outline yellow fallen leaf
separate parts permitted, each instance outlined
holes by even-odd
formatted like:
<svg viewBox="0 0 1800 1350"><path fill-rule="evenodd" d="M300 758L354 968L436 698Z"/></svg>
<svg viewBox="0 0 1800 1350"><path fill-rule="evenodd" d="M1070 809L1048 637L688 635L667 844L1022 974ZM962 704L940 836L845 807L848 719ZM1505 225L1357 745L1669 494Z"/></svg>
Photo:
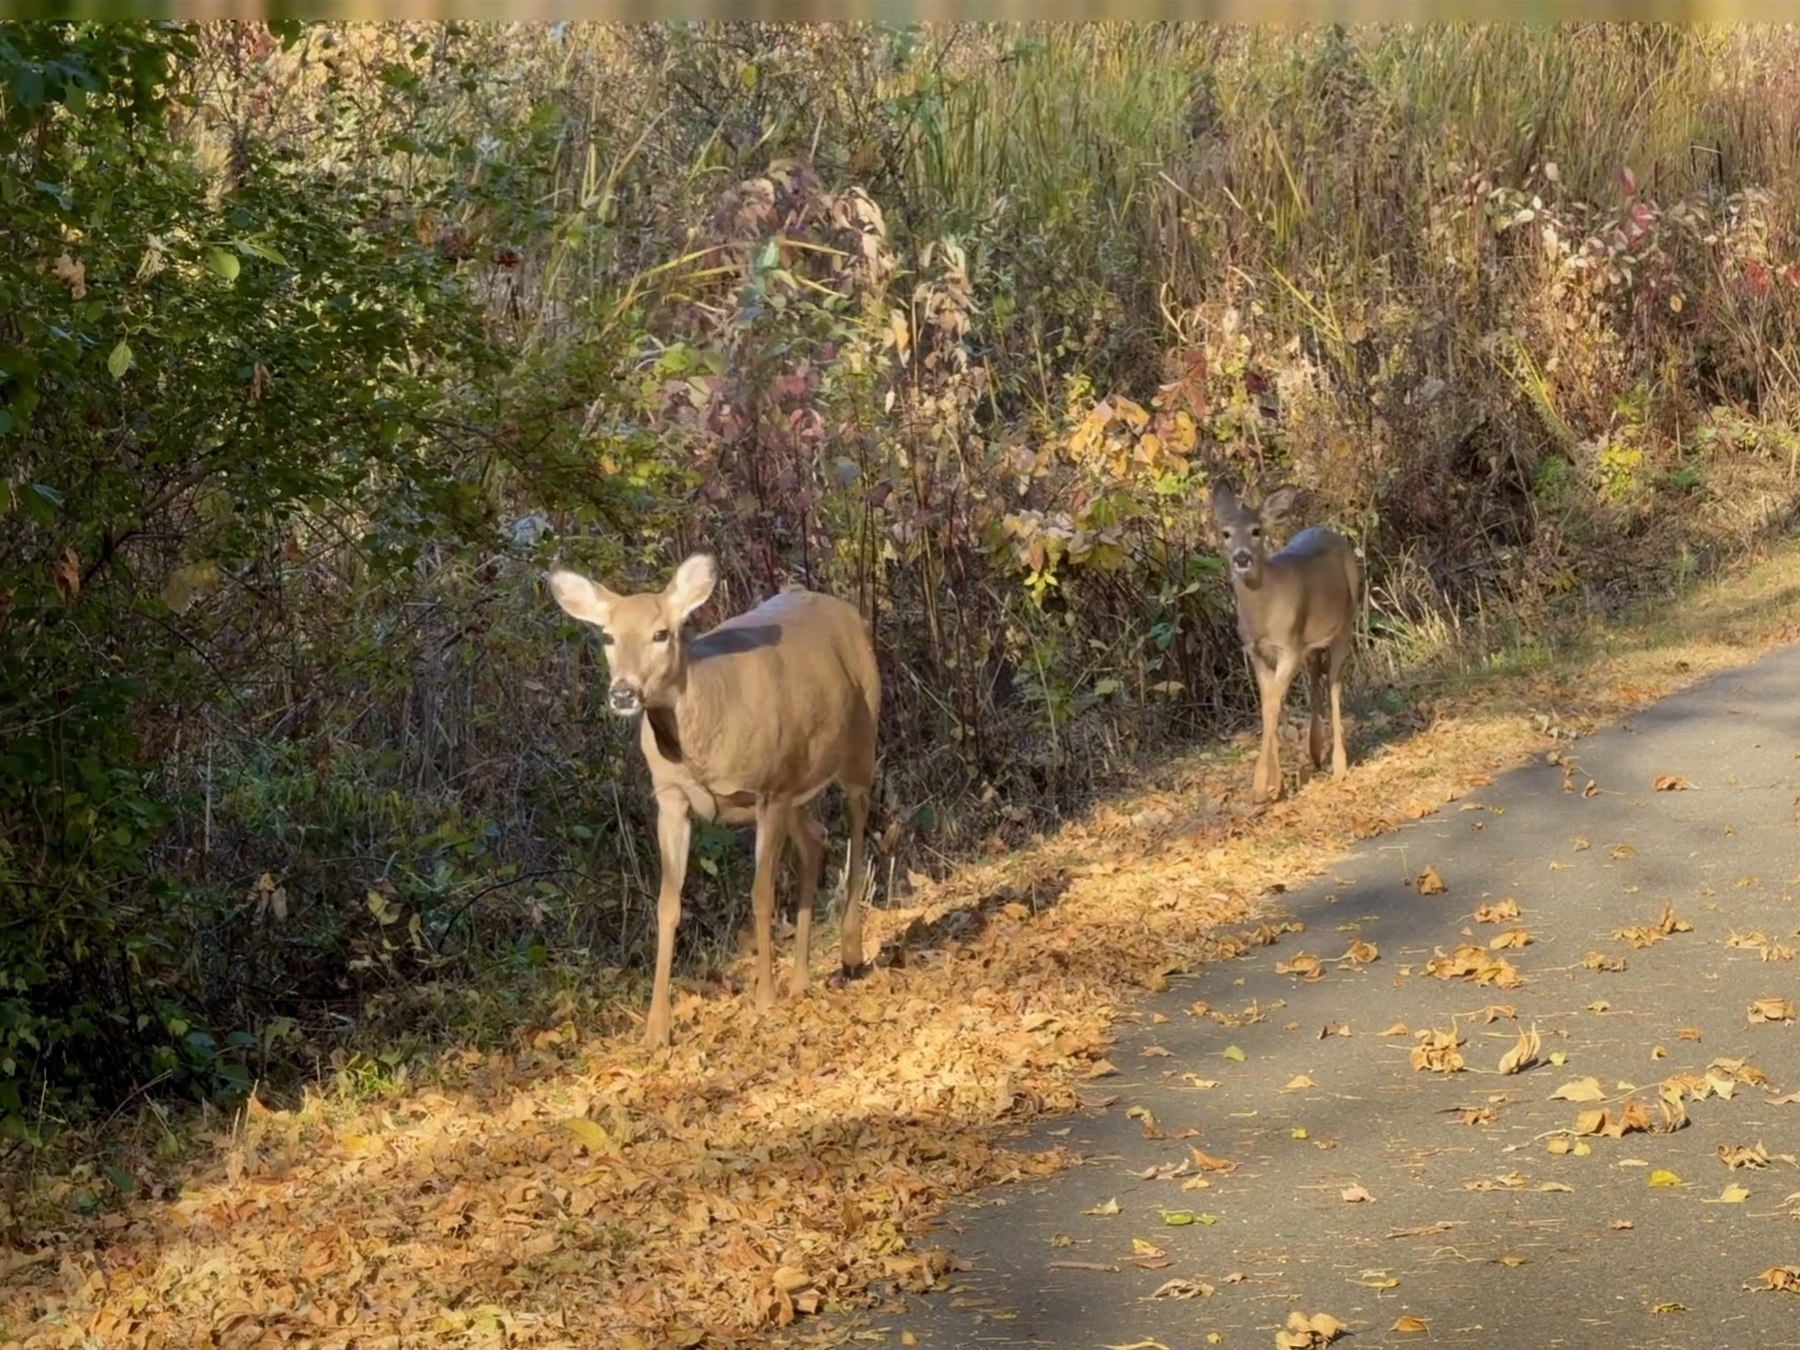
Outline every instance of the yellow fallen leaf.
<svg viewBox="0 0 1800 1350"><path fill-rule="evenodd" d="M1740 1204L1747 1200L1750 1194L1747 1188L1739 1184L1733 1183L1727 1185L1717 1198L1717 1203L1730 1204Z"/></svg>
<svg viewBox="0 0 1800 1350"><path fill-rule="evenodd" d="M1429 1329L1427 1322L1415 1316L1408 1314L1398 1317L1390 1328L1391 1332L1410 1334L1419 1334L1428 1333Z"/></svg>
<svg viewBox="0 0 1800 1350"><path fill-rule="evenodd" d="M1433 866L1427 864L1419 874L1416 881L1416 888L1420 895L1432 895L1447 892L1447 885Z"/></svg>
<svg viewBox="0 0 1800 1350"><path fill-rule="evenodd" d="M1589 1076L1563 1084L1550 1094L1552 1100L1565 1100L1573 1102L1588 1102L1604 1100L1606 1095L1595 1077Z"/></svg>
<svg viewBox="0 0 1800 1350"><path fill-rule="evenodd" d="M1121 1212L1119 1203L1115 1196L1102 1203L1085 1210L1085 1214L1097 1216L1107 1216L1116 1215Z"/></svg>
<svg viewBox="0 0 1800 1350"><path fill-rule="evenodd" d="M574 1117L565 1122L567 1126L589 1152L597 1154L611 1149L611 1141L606 1131L596 1122L586 1117Z"/></svg>
<svg viewBox="0 0 1800 1350"><path fill-rule="evenodd" d="M1316 1083L1307 1076L1303 1074L1292 1078L1280 1091L1284 1092L1299 1091L1316 1087Z"/></svg>
<svg viewBox="0 0 1800 1350"><path fill-rule="evenodd" d="M1688 779L1679 775L1663 774L1656 777L1653 783L1653 790L1658 792L1684 790L1691 789L1693 785Z"/></svg>
<svg viewBox="0 0 1800 1350"><path fill-rule="evenodd" d="M1655 1169L1649 1174L1648 1185L1652 1187L1674 1187L1681 1185L1681 1180L1678 1174L1669 1169Z"/></svg>

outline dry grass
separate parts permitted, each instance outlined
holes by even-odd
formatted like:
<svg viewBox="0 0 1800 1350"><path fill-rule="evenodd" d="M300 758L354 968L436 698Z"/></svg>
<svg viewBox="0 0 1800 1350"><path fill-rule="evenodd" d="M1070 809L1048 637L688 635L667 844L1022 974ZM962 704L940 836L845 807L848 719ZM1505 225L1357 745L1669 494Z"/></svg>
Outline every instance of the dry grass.
<svg viewBox="0 0 1800 1350"><path fill-rule="evenodd" d="M1594 630L1533 669L1451 678L1384 728L1361 728L1349 783L1313 782L1266 812L1247 808L1248 760L1236 749L1176 761L1155 782L1020 850L965 867L869 925L889 959L864 983L780 1008L753 1025L740 989L679 997L675 1048L646 1059L630 1025L606 1034L570 1024L524 1034L510 1054L452 1056L431 1086L366 1100L320 1092L291 1112L253 1108L218 1138L177 1192L80 1219L72 1202L91 1179L79 1172L44 1183L31 1201L40 1219L0 1291L0 1323L24 1346L211 1344L645 1346L660 1342L718 1345L776 1324L828 1342L896 1285L925 1287L946 1269L945 1257L918 1247L925 1222L952 1197L988 1183L1056 1170L1058 1154L1018 1154L1005 1141L1024 1118L1070 1108L1103 1068L1109 1024L1169 971L1223 958L1281 933L1266 896L1324 868L1351 842L1428 813L1484 778L1543 750L1536 712L1581 730L1800 635L1800 550L1790 547L1643 620Z"/></svg>

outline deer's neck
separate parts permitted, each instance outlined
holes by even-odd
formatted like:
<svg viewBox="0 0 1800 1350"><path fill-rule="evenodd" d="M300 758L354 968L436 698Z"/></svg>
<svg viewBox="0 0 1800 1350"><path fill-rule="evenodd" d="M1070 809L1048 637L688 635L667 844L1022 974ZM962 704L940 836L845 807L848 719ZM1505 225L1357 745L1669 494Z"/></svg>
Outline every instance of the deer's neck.
<svg viewBox="0 0 1800 1350"><path fill-rule="evenodd" d="M645 708L645 715L656 741L658 750L666 760L695 767L705 763L707 747L715 733L723 706L719 699L722 693L705 664L683 662L666 700Z"/></svg>

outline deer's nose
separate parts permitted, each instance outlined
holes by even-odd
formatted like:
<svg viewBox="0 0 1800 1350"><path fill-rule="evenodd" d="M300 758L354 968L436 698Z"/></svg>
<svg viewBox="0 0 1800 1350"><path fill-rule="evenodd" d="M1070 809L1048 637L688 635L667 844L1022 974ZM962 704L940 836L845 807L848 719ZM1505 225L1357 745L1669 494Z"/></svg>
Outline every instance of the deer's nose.
<svg viewBox="0 0 1800 1350"><path fill-rule="evenodd" d="M1246 549L1237 549L1232 555L1233 566L1240 570L1248 570L1252 561L1252 553Z"/></svg>
<svg viewBox="0 0 1800 1350"><path fill-rule="evenodd" d="M609 690L609 706L612 711L621 715L631 715L641 711L643 706L642 691L635 686L623 680L617 680L612 683Z"/></svg>

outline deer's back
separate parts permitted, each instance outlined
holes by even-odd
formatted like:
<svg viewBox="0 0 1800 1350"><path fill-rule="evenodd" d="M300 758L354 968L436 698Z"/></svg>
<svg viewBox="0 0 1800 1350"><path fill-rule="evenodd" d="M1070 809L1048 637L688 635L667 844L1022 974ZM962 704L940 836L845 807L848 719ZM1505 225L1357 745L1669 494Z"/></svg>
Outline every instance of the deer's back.
<svg viewBox="0 0 1800 1350"><path fill-rule="evenodd" d="M1354 620L1360 573L1353 546L1345 536L1324 527L1309 527L1296 533L1280 550L1266 558L1264 584L1252 599L1240 593L1239 632L1247 644L1280 647L1293 646L1303 652L1327 645Z"/></svg>
<svg viewBox="0 0 1800 1350"><path fill-rule="evenodd" d="M807 797L837 777L847 764L872 757L880 697L877 666L865 623L857 608L835 597L797 588L782 592L691 641L687 646L688 689L679 706L679 760L660 753L647 721L643 744L654 776L661 782L693 781L727 805L730 798L769 792L793 792Z"/></svg>

